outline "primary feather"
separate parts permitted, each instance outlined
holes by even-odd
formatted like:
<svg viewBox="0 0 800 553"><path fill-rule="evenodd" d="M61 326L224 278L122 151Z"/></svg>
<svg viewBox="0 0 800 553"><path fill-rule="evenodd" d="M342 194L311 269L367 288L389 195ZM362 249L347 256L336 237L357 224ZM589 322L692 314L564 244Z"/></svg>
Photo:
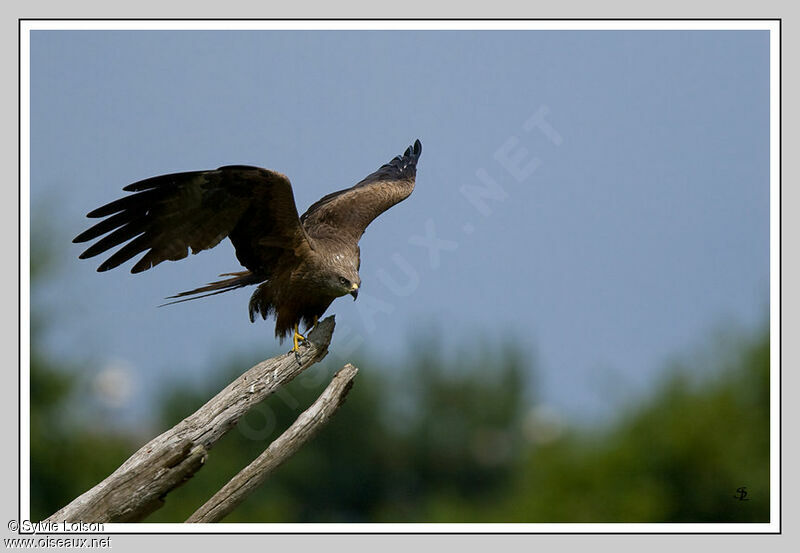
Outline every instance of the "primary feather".
<svg viewBox="0 0 800 553"><path fill-rule="evenodd" d="M277 172L252 166L234 165L221 167L215 170L178 173L153 177L123 187L131 194L93 210L86 216L103 219L76 237L73 242L97 240L80 255L81 259L90 258L120 247L98 266L98 271L110 270L143 253L130 270L134 273L145 271L166 260L178 260L215 246L227 237L234 246L237 258L246 271L221 275L231 277L170 297L180 302L221 293L258 283L249 305L250 317L276 315L276 336L282 339L300 322L309 325L322 315L335 298L350 293L355 296L360 285L358 241L366 228L378 215L409 196L414 188L417 162L421 154L421 144L418 139L402 156L397 156L354 186L323 196L299 218L289 178Z"/></svg>

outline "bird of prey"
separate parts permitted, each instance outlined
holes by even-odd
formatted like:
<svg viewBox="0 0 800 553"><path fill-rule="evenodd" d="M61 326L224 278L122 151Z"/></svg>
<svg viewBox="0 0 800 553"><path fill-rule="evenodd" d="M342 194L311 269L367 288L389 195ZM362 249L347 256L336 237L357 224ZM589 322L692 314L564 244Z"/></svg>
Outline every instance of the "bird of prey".
<svg viewBox="0 0 800 553"><path fill-rule="evenodd" d="M126 186L122 189L132 193L92 211L86 216L104 219L76 237L72 242L81 243L100 238L80 255L81 259L90 258L116 247L122 246L99 266L98 271L113 269L141 253L146 252L132 267L131 273L142 272L166 260L179 260L215 246L227 237L234 246L237 259L246 270L221 274L227 278L168 298L181 298L174 303L221 293L251 285L258 285L249 302L250 319L275 315L275 335L281 340L293 332L293 352L297 353L300 342L306 339L299 331L300 322L310 329L337 297L349 294L356 298L361 283L359 275L360 259L359 239L371 221L387 209L408 197L414 189L417 163L421 153L421 144L418 139L402 156L397 156L354 186L328 194L312 205L302 216L298 216L290 181L285 175L268 169L242 165L223 166L215 170L177 173L153 177Z"/></svg>

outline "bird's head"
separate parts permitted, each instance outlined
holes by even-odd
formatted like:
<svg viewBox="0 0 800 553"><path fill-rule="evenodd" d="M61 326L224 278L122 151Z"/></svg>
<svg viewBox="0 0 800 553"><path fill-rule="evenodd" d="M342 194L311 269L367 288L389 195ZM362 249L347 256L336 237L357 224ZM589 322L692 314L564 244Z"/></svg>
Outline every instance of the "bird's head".
<svg viewBox="0 0 800 553"><path fill-rule="evenodd" d="M358 274L354 274L356 275L349 278L344 276L338 276L339 282L339 286L341 293L340 295L344 295L349 294L353 296L354 300L357 299L358 293L360 286L360 280Z"/></svg>
<svg viewBox="0 0 800 553"><path fill-rule="evenodd" d="M357 257L355 261L349 256L343 255L335 255L332 259L327 271L329 276L328 281L328 286L333 293L338 297L350 294L356 300L361 283L357 268Z"/></svg>

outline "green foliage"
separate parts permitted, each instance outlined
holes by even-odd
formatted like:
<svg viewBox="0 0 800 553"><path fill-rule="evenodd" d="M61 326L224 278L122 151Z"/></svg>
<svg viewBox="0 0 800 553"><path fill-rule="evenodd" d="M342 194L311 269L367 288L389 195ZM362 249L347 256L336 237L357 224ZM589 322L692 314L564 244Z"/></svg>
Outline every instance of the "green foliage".
<svg viewBox="0 0 800 553"><path fill-rule="evenodd" d="M63 418L63 408L68 401L79 401L72 392L70 372L53 369L54 364L36 356L32 356L31 364L30 457L30 472L31 521L42 520L113 472L135 450L132 439L84 429Z"/></svg>
<svg viewBox="0 0 800 553"><path fill-rule="evenodd" d="M649 397L608 430L594 434L575 434L548 446L531 450L508 495L497 505L469 512L469 519L477 521L564 522L769 522L769 336L765 334L756 340L742 345L737 362L720 368L719 372L698 382L689 375L702 366L678 369ZM739 487L747 487L747 500L741 501L736 498Z"/></svg>
<svg viewBox="0 0 800 553"><path fill-rule="evenodd" d="M80 422L66 416L70 405L82 402L76 391L77 359L67 364L51 359L39 346L51 320L52 314L45 315L43 308L31 302L30 330L31 347L30 356L30 485L31 519L35 521L44 519L111 473L134 451L134 442L129 437L110 435L105 431L88 429ZM53 249L47 238L53 234L49 225L32 226L30 270L32 291L56 269L53 259Z"/></svg>
<svg viewBox="0 0 800 553"><path fill-rule="evenodd" d="M740 346L734 362L713 372L697 367L673 368L663 383L606 429L572 430L543 445L526 440L523 423L529 402L524 395L526 362L518 353L471 354L471 361L442 359L426 349L408 371L390 373L365 360L347 401L328 426L225 520L229 522L740 522L769 520L769 339L767 335ZM35 517L44 517L110 473L137 447L123 437L92 434L59 419L59 411L71 397L69 376L48 369L39 359L32 365L32 499ZM207 464L191 481L168 495L165 506L148 521L182 521L256 456L316 398L331 376L319 365L255 409L211 451ZM191 412L249 364L239 362L205 390L172 392L163 399L162 428L170 427ZM749 500L741 502L734 497L739 487L746 486Z"/></svg>
<svg viewBox="0 0 800 553"><path fill-rule="evenodd" d="M402 380L428 392L413 396L415 404L404 413L385 372L372 371L368 362L360 363L362 368L344 406L318 436L312 440L225 521L320 522L428 521L434 498L446 493L470 502L479 500L486 492L500 488L510 475L511 444L500 444L508 450L498 462L482 451L495 435L511 433L522 406L521 366L518 358L510 359L487 375L485 365L459 366L465 373L455 378L444 373L441 360L422 359ZM331 375L302 377L254 409L211 452L206 467L196 475L191 483L169 495L166 505L148 520L157 521L184 520L217 489L253 459L319 395ZM191 398L183 394L165 399L171 413L164 420L165 427L175 424L213 391L236 376L243 365L239 365L215 386ZM179 413L173 408L180 403L190 407Z"/></svg>
<svg viewBox="0 0 800 553"><path fill-rule="evenodd" d="M532 363L511 346L497 351L468 344L462 348L463 358L444 358L433 343L416 345L410 367L399 371L368 359L355 363L361 369L345 404L327 426L225 520L229 522L740 522L769 521L769 336L766 332L750 341L742 340L713 359L669 370L663 384L606 428L572 429L544 440L531 440L525 426L534 403L524 390L532 390ZM72 405L83 403L74 385L80 374L79 359L66 366L47 357L39 347L47 322L32 303L30 389L31 519L43 519L110 474L143 443L142 439L87 424L84 419L66 416ZM149 521L182 521L256 456L317 397L329 380L330 362L317 366L249 413L211 452L206 466L190 481L167 496L165 506L150 517ZM239 359L202 391L177 386L162 399L160 428L167 429L188 415L253 362ZM31 269L34 282L51 270L41 247L33 247ZM734 497L738 488L747 487L747 502Z"/></svg>

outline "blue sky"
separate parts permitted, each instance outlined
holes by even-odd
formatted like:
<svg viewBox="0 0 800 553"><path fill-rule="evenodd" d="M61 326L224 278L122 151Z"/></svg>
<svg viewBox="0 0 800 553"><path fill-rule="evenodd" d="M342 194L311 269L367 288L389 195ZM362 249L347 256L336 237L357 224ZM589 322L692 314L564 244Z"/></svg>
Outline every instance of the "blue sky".
<svg viewBox="0 0 800 553"><path fill-rule="evenodd" d="M761 31L393 31L112 32L34 31L31 40L31 171L32 227L54 227L59 272L31 297L53 310L47 348L72 358L94 350L90 373L113 361L133 368L134 404L166 381L204 380L217 362L236 352L276 352L272 322L248 323L246 290L157 310L164 296L202 284L238 267L230 244L133 276L129 264L108 273L95 273L101 258L81 262L71 239L87 227L86 212L121 195L124 185L157 174L243 163L276 169L290 176L300 212L326 193L355 183L419 138L424 145L414 195L374 221L362 240L362 291L357 302L339 299L329 308L339 323L327 364L332 368L355 356L377 354L401 366L418 335L435 332L440 347L450 355L459 344L515 344L536 358L538 396L569 416L585 421L612 412L623 398L647 389L674 354L702 348L716 327L753 327L765 321L769 299L769 36Z"/></svg>

